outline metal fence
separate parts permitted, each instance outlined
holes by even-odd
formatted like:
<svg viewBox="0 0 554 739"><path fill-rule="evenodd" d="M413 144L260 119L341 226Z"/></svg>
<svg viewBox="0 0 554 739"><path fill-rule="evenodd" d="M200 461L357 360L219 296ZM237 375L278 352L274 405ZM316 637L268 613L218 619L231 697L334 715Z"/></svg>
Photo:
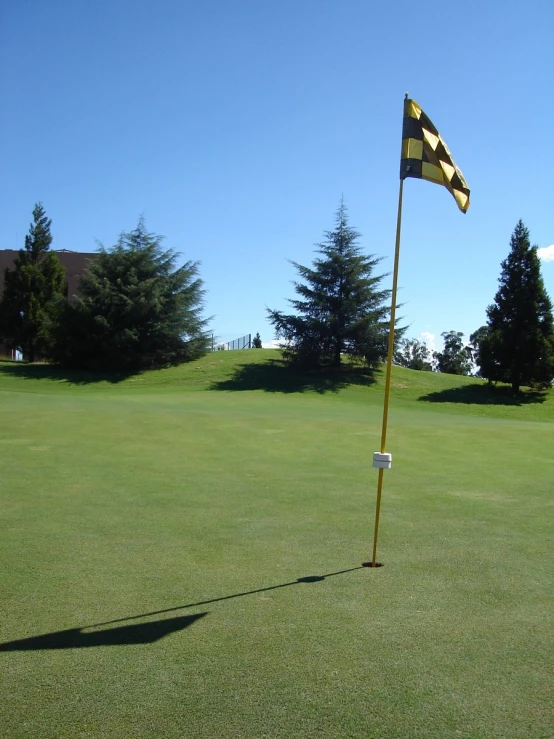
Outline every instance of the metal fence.
<svg viewBox="0 0 554 739"><path fill-rule="evenodd" d="M229 342L221 343L216 343L212 342L212 351L233 350L248 349L252 348L252 341L251 334L243 336Z"/></svg>

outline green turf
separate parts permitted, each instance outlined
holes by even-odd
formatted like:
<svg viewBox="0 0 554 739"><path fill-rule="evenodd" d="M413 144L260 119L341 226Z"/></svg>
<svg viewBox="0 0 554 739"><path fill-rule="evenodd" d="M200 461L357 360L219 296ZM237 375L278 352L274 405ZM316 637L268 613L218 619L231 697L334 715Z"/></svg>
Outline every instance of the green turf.
<svg viewBox="0 0 554 739"><path fill-rule="evenodd" d="M376 475L369 462L379 444L383 377L322 378L284 375L274 352L219 352L190 365L129 378L68 376L46 367L0 363L0 444L2 593L0 737L157 737L226 738L301 737L533 739L552 736L547 668L551 629L550 503L554 478L553 394L516 398L475 380L394 369L389 445L395 465L385 478L379 556L386 565L375 571L358 567L370 555Z"/></svg>

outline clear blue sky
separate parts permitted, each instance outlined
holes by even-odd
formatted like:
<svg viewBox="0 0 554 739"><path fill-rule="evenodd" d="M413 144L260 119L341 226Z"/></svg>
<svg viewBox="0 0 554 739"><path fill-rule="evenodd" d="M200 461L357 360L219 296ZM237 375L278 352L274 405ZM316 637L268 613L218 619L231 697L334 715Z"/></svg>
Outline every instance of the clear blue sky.
<svg viewBox="0 0 554 739"><path fill-rule="evenodd" d="M273 338L264 307L285 308L296 275L287 258L308 265L324 230L330 229L342 194L349 209L351 224L361 230L363 250L383 257L382 271L392 269L397 197L403 95L408 90L441 131L472 190L470 211L464 217L445 188L411 179L405 185L400 281L404 317L412 337L454 329L468 334L485 322L485 309L495 295L501 260L507 256L510 236L519 217L528 225L533 242L543 249L554 243L554 76L553 71L554 7L551 0L375 3L368 0L90 0L2 0L1 7L0 53L2 94L1 138L0 248L22 248L34 203L41 200L53 222L54 248L94 252L97 240L109 247L144 214L148 229L166 236L165 245L200 263L207 291L206 314L213 314L212 328L223 341L259 330L265 343ZM554 299L554 261L543 261L542 273L549 293Z"/></svg>

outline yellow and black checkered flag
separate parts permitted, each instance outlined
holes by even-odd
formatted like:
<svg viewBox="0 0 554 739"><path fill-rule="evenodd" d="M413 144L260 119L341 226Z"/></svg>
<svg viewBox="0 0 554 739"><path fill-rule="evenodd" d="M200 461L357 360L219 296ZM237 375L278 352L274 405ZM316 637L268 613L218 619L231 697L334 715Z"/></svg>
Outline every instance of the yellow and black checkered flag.
<svg viewBox="0 0 554 739"><path fill-rule="evenodd" d="M460 169L456 165L446 144L436 128L417 103L413 100L406 98L404 104L404 111L400 178L412 177L424 179L445 186L453 195L461 212L466 213L470 204L469 196L470 191Z"/></svg>

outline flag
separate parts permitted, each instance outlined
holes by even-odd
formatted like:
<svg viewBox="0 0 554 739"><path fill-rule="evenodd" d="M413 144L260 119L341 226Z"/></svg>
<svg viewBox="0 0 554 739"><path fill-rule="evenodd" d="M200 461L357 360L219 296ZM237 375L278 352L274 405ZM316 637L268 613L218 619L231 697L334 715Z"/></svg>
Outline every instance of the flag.
<svg viewBox="0 0 554 739"><path fill-rule="evenodd" d="M466 214L470 204L469 198L470 192L462 173L454 161L446 144L433 124L417 103L413 100L406 98L404 104L404 111L400 178L412 177L424 179L445 186L454 197L460 210Z"/></svg>

